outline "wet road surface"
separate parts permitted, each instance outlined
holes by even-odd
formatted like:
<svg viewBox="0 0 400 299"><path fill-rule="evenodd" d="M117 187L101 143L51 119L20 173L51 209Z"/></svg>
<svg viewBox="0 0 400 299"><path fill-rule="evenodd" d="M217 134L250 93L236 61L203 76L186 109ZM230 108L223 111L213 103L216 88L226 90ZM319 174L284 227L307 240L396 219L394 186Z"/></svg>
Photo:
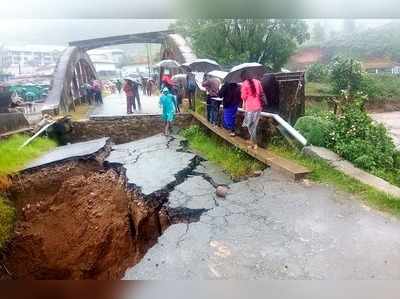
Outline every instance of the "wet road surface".
<svg viewBox="0 0 400 299"><path fill-rule="evenodd" d="M202 214L199 222L173 225L166 230L154 247L150 249L140 263L126 273L125 279L331 279L400 279L400 269L398 265L400 261L400 222L363 206L349 195L336 193L334 189L314 184L310 186L299 183L293 183L267 169L263 176L230 185L230 192L226 199L211 199L214 190L212 186L194 181L187 181L171 193L170 204L183 203L189 207L198 207L201 201L209 210ZM180 194L177 201L175 193Z"/></svg>
<svg viewBox="0 0 400 299"><path fill-rule="evenodd" d="M91 115L94 116L116 116L127 115L126 100L125 92L121 92L121 94L116 93L108 96L103 99L103 104L95 107ZM136 111L135 113L150 114L158 114L162 112L159 106L159 96L146 96L141 93L140 92L140 96L142 108L140 111Z"/></svg>
<svg viewBox="0 0 400 299"><path fill-rule="evenodd" d="M377 113L371 114L372 118L377 121L383 124L389 131L398 149L400 150L400 110L395 112Z"/></svg>

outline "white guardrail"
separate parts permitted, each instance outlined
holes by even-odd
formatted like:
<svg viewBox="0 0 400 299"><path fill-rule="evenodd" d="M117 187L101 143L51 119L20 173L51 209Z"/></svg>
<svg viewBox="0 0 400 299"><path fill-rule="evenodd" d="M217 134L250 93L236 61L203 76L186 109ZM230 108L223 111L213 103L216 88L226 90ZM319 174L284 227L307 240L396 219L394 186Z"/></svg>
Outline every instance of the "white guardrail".
<svg viewBox="0 0 400 299"><path fill-rule="evenodd" d="M275 114L267 112L261 112L261 116L265 117L272 118L278 123L294 138L300 143L304 146L308 145L307 144L307 139L303 136L294 128L287 122L281 117L277 114ZM241 112L246 112L241 108L237 109Z"/></svg>
<svg viewBox="0 0 400 299"><path fill-rule="evenodd" d="M279 124L295 139L301 144L305 147L307 145L307 141L305 137L303 136L294 128L287 122L281 117L277 114L266 112L261 112L261 116L264 117L272 118ZM239 107L238 111L244 113L245 111L244 109L240 108ZM206 105L206 103L202 101L200 102L204 105ZM223 108L222 104L220 108Z"/></svg>

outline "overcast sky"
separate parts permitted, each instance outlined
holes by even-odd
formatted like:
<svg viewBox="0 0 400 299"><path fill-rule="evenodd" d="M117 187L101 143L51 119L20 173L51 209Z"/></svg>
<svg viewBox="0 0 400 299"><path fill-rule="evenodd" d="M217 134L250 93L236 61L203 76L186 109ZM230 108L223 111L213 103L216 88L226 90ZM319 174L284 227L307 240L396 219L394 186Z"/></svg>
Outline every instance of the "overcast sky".
<svg viewBox="0 0 400 299"><path fill-rule="evenodd" d="M37 44L44 44L65 45L71 41L109 36L162 30L166 30L170 24L175 21L172 19L2 19L0 22L0 44L12 45ZM313 23L318 22L325 26L327 31L341 31L343 27L343 19L306 19L311 28ZM358 27L364 29L372 27L380 26L393 20L385 19L366 19L362 20L356 20Z"/></svg>
<svg viewBox="0 0 400 299"><path fill-rule="evenodd" d="M93 38L153 31L164 30L168 29L169 24L174 20L162 19L69 19L2 19L0 22L0 44L46 44L65 45L70 41Z"/></svg>

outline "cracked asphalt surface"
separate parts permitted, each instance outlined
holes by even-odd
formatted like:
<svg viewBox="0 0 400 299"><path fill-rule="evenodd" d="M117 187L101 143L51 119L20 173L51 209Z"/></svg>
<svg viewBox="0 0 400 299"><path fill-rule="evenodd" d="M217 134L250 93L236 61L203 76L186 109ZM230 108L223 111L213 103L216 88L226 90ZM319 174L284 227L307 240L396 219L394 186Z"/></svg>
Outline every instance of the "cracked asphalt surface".
<svg viewBox="0 0 400 299"><path fill-rule="evenodd" d="M400 261L400 222L366 207L348 194L338 193L332 188L315 184L306 184L292 182L267 169L262 176L230 185L230 192L224 200L213 197L214 187L200 177L190 178L174 190L170 195L170 204L197 208L203 204L208 210L203 213L198 222L172 225L163 234L156 245L150 249L140 263L126 272L125 279L152 279L156 280L175 279L400 279L400 269L398 265Z"/></svg>
<svg viewBox="0 0 400 299"><path fill-rule="evenodd" d="M181 139L158 135L153 137L113 147L105 163L118 164L126 169L128 183L141 190L146 197L162 191L166 198L165 204L170 213L177 216L171 225L137 265L126 272L124 279L155 279L159 280L178 279L400 279L400 221L366 207L357 199L346 193L339 193L333 188L312 183L296 183L267 169L262 176L235 183L217 167L186 150ZM55 156L51 154L36 161L35 166L57 160L70 159L74 153L78 155L87 155L97 151L106 143L104 138L93 142L71 145L57 149ZM222 199L215 196L215 187L220 184L229 186L228 196Z"/></svg>

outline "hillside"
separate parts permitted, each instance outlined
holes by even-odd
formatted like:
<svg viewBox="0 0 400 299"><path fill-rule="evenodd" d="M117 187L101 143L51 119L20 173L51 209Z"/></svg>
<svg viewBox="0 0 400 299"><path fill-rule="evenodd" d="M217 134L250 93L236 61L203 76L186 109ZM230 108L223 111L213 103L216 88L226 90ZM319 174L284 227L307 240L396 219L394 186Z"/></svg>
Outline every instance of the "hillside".
<svg viewBox="0 0 400 299"><path fill-rule="evenodd" d="M400 61L400 22L396 21L379 27L347 35L343 35L334 39L329 40L323 43L321 46L325 57L329 58L339 54L348 55L363 60L373 58L388 58L394 61Z"/></svg>

